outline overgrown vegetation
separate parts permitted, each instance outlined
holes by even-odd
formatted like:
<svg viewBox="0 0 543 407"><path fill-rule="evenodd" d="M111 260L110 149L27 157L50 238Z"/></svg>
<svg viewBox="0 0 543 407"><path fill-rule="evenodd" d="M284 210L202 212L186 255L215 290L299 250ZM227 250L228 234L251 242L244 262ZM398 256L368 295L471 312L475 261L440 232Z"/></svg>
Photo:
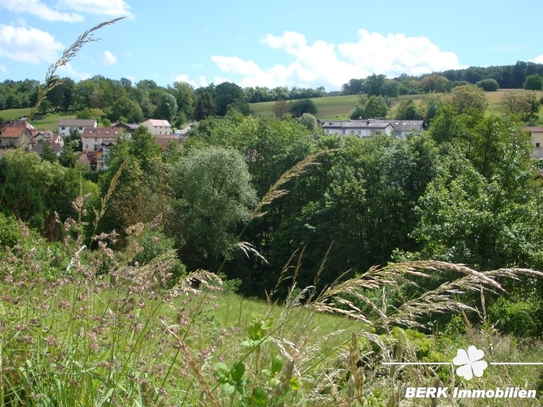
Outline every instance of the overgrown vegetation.
<svg viewBox="0 0 543 407"><path fill-rule="evenodd" d="M357 406L439 405L440 400L406 399L406 387L449 387L485 389L505 386L539 391L536 399L514 399L515 405L528 407L541 402L543 383L540 351L543 315L543 224L540 216L543 198L539 163L530 157L531 147L518 113L504 110L504 117L484 114L488 103L480 88L465 84L453 87L449 97L429 97L423 104L429 129L397 140L383 134L368 139L323 134L308 111L296 119L280 105L282 115L248 115L240 98L213 98L207 90L198 96L200 113L220 108L225 117L203 116L182 145L170 144L164 153L144 127L118 141L108 160L108 169L97 176L78 164L69 168L21 150L8 151L0 160L0 276L3 286L0 308L0 404L11 406ZM463 380L451 363L458 351L472 345L482 350L489 362L534 364L491 366L481 378ZM62 86L62 81L41 85L36 107ZM160 96L163 112L173 114L174 98ZM453 405L480 406L478 399L448 400ZM485 405L510 406L510 399L491 399ZM379 98L375 95L365 99L364 111ZM224 84L224 93L236 94L240 89ZM427 86L444 85L435 78Z"/></svg>

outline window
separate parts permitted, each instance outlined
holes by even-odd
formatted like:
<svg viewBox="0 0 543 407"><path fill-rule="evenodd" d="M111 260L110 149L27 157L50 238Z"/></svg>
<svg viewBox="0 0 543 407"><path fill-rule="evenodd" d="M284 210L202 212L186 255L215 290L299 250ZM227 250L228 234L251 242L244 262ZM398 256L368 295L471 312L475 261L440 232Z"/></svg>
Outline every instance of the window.
<svg viewBox="0 0 543 407"><path fill-rule="evenodd" d="M538 141L536 144L536 148L540 148L540 144Z"/></svg>
<svg viewBox="0 0 543 407"><path fill-rule="evenodd" d="M61 127L61 130L65 130L65 127Z"/></svg>

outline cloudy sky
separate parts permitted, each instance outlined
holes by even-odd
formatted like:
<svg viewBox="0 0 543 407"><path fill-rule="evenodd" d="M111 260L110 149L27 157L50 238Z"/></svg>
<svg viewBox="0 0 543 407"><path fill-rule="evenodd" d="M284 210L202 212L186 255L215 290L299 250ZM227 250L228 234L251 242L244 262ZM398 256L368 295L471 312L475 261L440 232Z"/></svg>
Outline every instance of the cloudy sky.
<svg viewBox="0 0 543 407"><path fill-rule="evenodd" d="M43 79L49 65L86 30L104 21L123 16L127 18L98 32L99 42L87 44L70 64L61 68L60 75L79 80L99 74L112 79L128 78L134 81L151 79L163 86L184 80L196 87L229 80L243 86L286 86L311 87L324 86L328 90L337 90L351 78L363 78L373 73L396 77L403 73L418 74L472 66L511 65L519 61L543 62L543 44L539 19L543 12L543 2L539 0L457 0L453 2L422 0L372 0L301 1L219 0L0 0L0 80Z"/></svg>

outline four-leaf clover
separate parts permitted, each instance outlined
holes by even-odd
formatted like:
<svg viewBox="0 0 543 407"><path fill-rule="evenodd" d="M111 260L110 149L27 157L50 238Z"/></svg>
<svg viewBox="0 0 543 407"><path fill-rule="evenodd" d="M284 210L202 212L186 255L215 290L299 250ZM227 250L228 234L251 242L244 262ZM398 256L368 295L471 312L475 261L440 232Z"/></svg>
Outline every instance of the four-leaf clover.
<svg viewBox="0 0 543 407"><path fill-rule="evenodd" d="M457 352L457 356L453 359L453 364L460 367L457 368L456 373L467 380L471 380L474 374L477 377L481 377L484 371L488 366L487 362L483 360L484 355L484 351L478 349L474 346L469 346L467 352L463 349L459 349Z"/></svg>

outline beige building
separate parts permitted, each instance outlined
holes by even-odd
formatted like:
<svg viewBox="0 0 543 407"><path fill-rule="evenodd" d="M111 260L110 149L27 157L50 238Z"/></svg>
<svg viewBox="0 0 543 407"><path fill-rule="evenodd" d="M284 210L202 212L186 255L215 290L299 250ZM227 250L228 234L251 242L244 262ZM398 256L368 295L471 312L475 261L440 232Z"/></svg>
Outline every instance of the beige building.
<svg viewBox="0 0 543 407"><path fill-rule="evenodd" d="M532 156L539 159L543 158L543 127L524 127L523 130L530 132L531 136L532 150Z"/></svg>
<svg viewBox="0 0 543 407"><path fill-rule="evenodd" d="M121 128L107 127L84 127L82 134L82 142L83 152L94 151L99 151L103 144L108 145L112 143L116 143L118 137L124 133L124 130Z"/></svg>
<svg viewBox="0 0 543 407"><path fill-rule="evenodd" d="M149 119L139 124L145 127L146 127L153 136L168 135L172 135L172 129L171 125L167 120L155 119Z"/></svg>

